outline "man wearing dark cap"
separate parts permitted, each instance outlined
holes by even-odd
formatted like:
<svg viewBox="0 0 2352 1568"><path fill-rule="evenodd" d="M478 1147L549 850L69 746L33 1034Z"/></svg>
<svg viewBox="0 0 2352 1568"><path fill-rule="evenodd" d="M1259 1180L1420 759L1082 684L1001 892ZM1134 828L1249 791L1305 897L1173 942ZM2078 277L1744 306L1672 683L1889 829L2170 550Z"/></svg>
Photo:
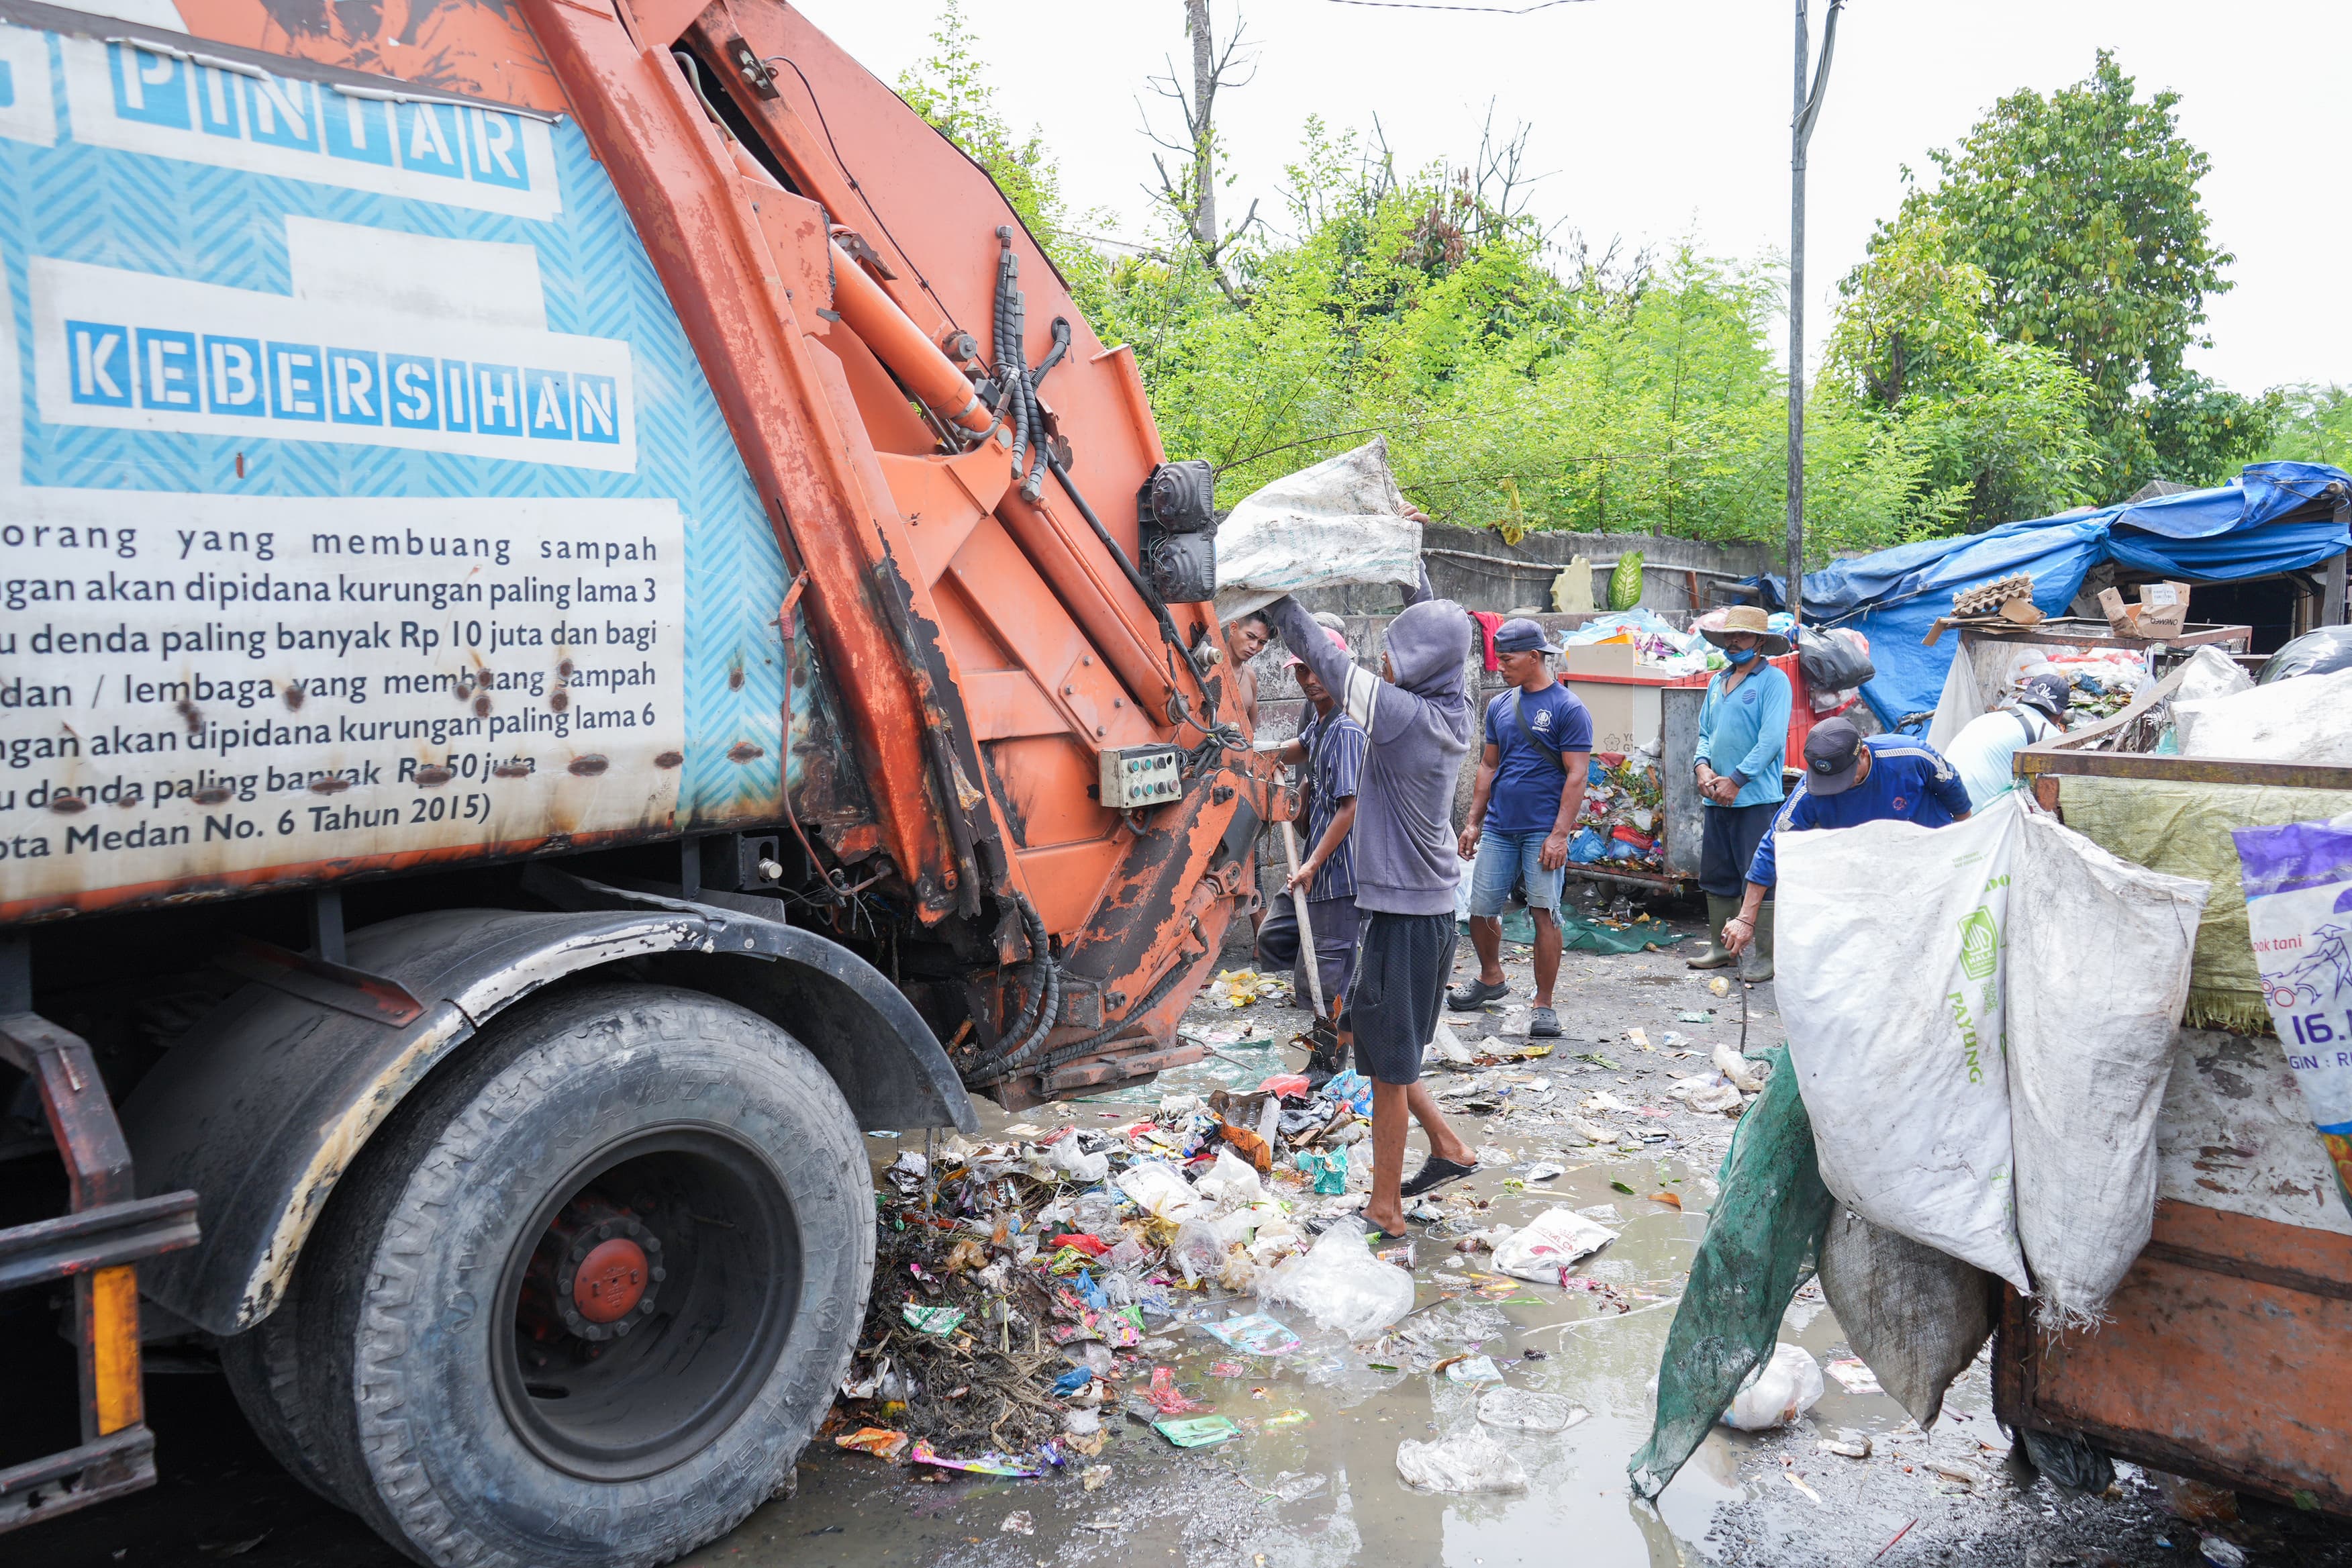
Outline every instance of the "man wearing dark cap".
<svg viewBox="0 0 2352 1568"><path fill-rule="evenodd" d="M2020 750L2063 732L2071 695L2068 680L2055 673L2043 673L2026 678L2009 704L1976 718L1952 736L1943 751L1967 789L1973 806L1979 810L2015 787L2013 760Z"/></svg>
<svg viewBox="0 0 2352 1568"><path fill-rule="evenodd" d="M1923 741L1895 733L1864 738L1851 721L1836 717L1813 727L1803 744L1805 775L1760 841L1751 862L1739 913L1725 929L1725 944L1738 953L1753 942L1757 910L1777 881L1776 846L1780 832L1850 826L1872 820L1897 819L1936 828L1968 817L1973 810L1966 789L1949 761Z"/></svg>
<svg viewBox="0 0 2352 1568"><path fill-rule="evenodd" d="M1484 719L1485 745L1458 848L1462 857L1475 858L1469 903L1471 937L1481 964L1479 976L1448 994L1448 1007L1468 1012L1510 994L1501 966L1501 916L1514 881L1522 883L1535 931L1532 1037L1557 1037L1560 1033L1552 997L1564 944L1557 916L1569 847L1586 791L1592 742L1592 719L1581 700L1554 679L1549 660L1554 648L1538 622L1521 616L1505 621L1492 639L1501 670L1513 687L1487 702Z"/></svg>

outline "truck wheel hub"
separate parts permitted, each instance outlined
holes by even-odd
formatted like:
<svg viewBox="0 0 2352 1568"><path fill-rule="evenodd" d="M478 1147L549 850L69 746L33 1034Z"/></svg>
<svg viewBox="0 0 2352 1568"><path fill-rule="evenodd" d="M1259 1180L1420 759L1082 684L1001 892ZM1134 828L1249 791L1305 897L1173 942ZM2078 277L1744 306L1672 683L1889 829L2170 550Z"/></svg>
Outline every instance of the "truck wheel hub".
<svg viewBox="0 0 2352 1568"><path fill-rule="evenodd" d="M582 1261L573 1281L572 1300L581 1316L598 1325L614 1321L638 1306L648 1286L648 1266L644 1249L631 1238L616 1237L598 1243Z"/></svg>

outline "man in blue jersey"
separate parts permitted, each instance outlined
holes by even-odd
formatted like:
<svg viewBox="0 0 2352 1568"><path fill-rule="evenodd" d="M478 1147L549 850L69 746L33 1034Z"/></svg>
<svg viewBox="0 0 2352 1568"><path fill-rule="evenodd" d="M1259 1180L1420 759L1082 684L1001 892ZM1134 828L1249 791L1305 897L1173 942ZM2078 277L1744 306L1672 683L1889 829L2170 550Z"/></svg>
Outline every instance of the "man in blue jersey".
<svg viewBox="0 0 2352 1568"><path fill-rule="evenodd" d="M1966 819L1972 811L1967 788L1951 764L1926 742L1903 735L1877 735L1864 739L1849 721L1832 718L1812 728L1804 743L1805 775L1760 841L1750 866L1739 913L1725 927L1725 946L1738 953L1754 940L1756 916L1767 893L1777 882L1776 844L1780 832L1848 826L1873 820L1909 820L1932 828Z"/></svg>
<svg viewBox="0 0 2352 1568"><path fill-rule="evenodd" d="M1501 966L1501 917L1514 882L1522 882L1535 931L1530 1037L1557 1037L1560 1033L1552 996L1564 943L1557 918L1569 846L1585 796L1592 743L1592 719L1581 700L1555 680L1549 659L1555 649L1539 623L1523 616L1507 620L1496 630L1492 643L1510 688L1487 703L1484 720L1485 748L1457 850L1475 859L1469 904L1471 937L1481 964L1477 978L1448 993L1448 1007L1467 1012L1510 994Z"/></svg>

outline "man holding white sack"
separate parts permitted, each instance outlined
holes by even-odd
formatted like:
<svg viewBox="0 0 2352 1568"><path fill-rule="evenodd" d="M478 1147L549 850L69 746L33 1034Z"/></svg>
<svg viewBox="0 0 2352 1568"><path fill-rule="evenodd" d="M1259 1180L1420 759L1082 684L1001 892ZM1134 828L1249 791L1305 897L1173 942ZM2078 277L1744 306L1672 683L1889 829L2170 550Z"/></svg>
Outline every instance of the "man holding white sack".
<svg viewBox="0 0 2352 1568"><path fill-rule="evenodd" d="M1740 910L1724 929L1724 945L1738 954L1754 941L1756 917L1765 896L1777 881L1776 842L1780 832L1849 826L1873 820L1908 820L1931 828L1967 819L1973 810L1967 788L1949 762L1924 741L1898 734L1864 737L1849 721L1834 717L1813 727L1804 742L1805 776L1760 840L1749 868Z"/></svg>

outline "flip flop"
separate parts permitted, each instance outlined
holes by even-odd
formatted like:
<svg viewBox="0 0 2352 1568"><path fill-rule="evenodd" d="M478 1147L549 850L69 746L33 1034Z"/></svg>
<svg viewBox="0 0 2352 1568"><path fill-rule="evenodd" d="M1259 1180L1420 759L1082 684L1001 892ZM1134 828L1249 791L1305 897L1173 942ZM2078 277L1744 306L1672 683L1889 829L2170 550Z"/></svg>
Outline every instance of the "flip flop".
<svg viewBox="0 0 2352 1568"><path fill-rule="evenodd" d="M1432 1155L1414 1176L1401 1184L1400 1194L1403 1199L1416 1197L1436 1187L1463 1178L1476 1173L1479 1168L1475 1163L1465 1165Z"/></svg>

